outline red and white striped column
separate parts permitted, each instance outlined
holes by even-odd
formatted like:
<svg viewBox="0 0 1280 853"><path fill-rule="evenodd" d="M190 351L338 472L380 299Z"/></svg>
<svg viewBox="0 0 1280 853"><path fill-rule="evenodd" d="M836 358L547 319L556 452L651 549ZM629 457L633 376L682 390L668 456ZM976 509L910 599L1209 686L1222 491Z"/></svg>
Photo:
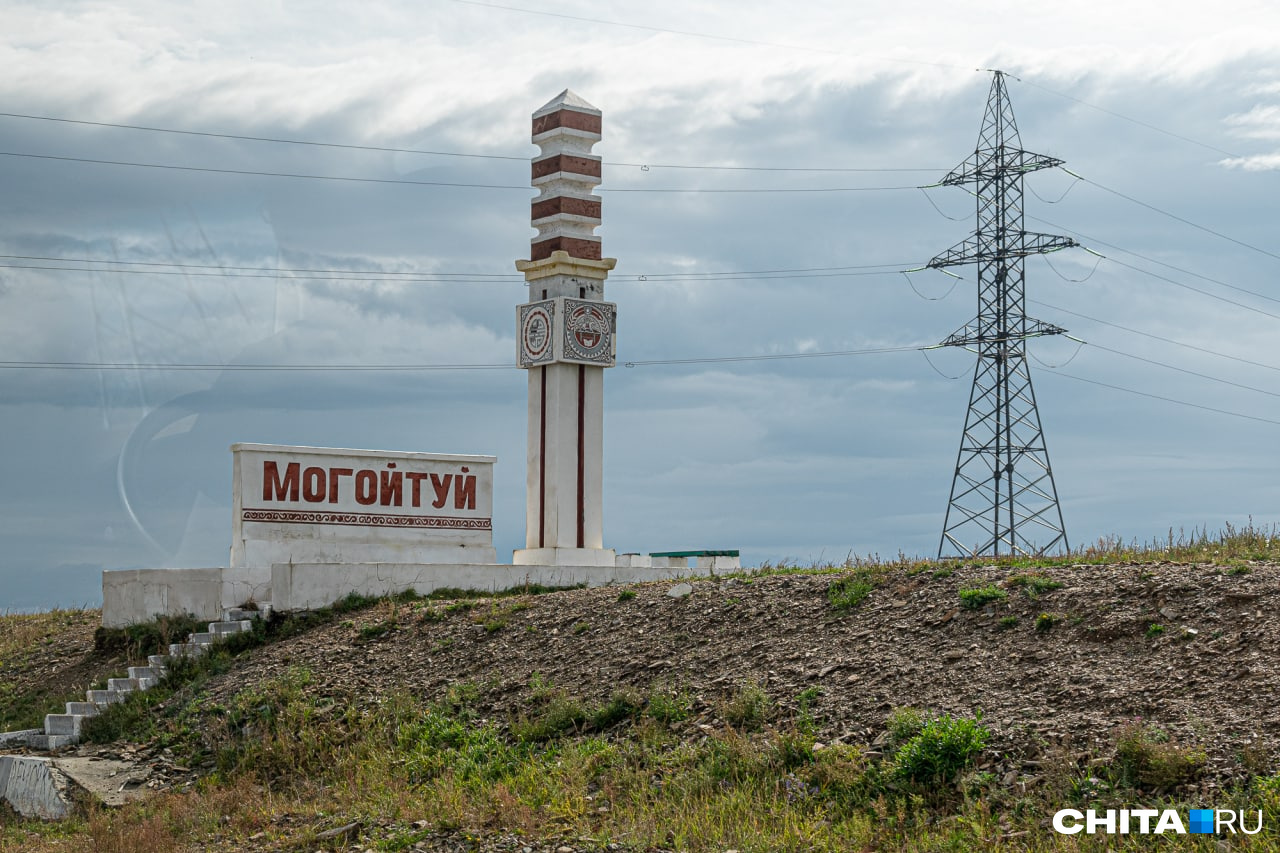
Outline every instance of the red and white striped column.
<svg viewBox="0 0 1280 853"><path fill-rule="evenodd" d="M601 201L592 190L601 183L601 158L590 151L601 138L601 112L567 89L532 115L532 141L542 150L532 161L532 185L541 192L532 202L531 223L538 232L531 240L530 260L515 262L529 285L529 300L517 308L517 362L528 371L528 434L526 548L514 552L514 563L527 565L614 566L616 553L602 545L603 374L615 361L616 305L604 301L604 283L616 260L602 257L600 237L593 232L601 222Z"/></svg>

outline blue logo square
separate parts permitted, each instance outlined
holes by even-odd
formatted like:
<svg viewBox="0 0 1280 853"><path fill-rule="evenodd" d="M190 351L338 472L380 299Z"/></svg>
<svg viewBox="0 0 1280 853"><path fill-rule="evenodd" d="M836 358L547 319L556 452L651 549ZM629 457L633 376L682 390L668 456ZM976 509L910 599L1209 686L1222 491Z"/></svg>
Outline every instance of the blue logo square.
<svg viewBox="0 0 1280 853"><path fill-rule="evenodd" d="M1212 809L1190 809L1190 813L1189 829L1191 833L1212 834L1215 832L1215 811Z"/></svg>

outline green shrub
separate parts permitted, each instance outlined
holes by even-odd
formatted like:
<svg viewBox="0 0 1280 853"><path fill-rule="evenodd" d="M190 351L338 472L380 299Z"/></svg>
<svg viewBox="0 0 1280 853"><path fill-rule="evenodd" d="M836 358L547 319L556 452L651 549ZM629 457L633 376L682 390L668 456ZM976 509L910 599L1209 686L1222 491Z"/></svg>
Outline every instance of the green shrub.
<svg viewBox="0 0 1280 853"><path fill-rule="evenodd" d="M1007 599L1007 592L993 585L988 586L967 588L959 590L959 597L962 605L965 609L978 610L990 603Z"/></svg>
<svg viewBox="0 0 1280 853"><path fill-rule="evenodd" d="M875 587L869 575L863 571L859 573L833 582L827 588L827 598L833 609L839 612L847 611L856 607L866 599Z"/></svg>
<svg viewBox="0 0 1280 853"><path fill-rule="evenodd" d="M955 718L945 714L925 722L917 734L904 743L894 756L893 773L898 779L916 786L954 783L960 772L971 764L984 748L990 733L977 719Z"/></svg>
<svg viewBox="0 0 1280 853"><path fill-rule="evenodd" d="M1019 619L1017 615L1011 615L1000 618L998 625L1000 630L1008 630L1017 626Z"/></svg>
<svg viewBox="0 0 1280 853"><path fill-rule="evenodd" d="M771 703L766 691L756 683L748 683L740 687L738 691L725 702L723 709L724 718L734 728L757 729L766 721L771 709Z"/></svg>
<svg viewBox="0 0 1280 853"><path fill-rule="evenodd" d="M613 726L620 722L636 718L644 705L644 698L633 690L624 688L615 691L611 696L609 701L594 711L590 716L590 722L595 729L605 729Z"/></svg>
<svg viewBox="0 0 1280 853"><path fill-rule="evenodd" d="M651 688L645 708L645 713L654 720L663 723L669 723L681 721L686 719L692 714L692 702L689 696L683 693L671 690L659 688Z"/></svg>
<svg viewBox="0 0 1280 853"><path fill-rule="evenodd" d="M1045 633L1051 630L1057 622L1057 618L1053 613L1043 612L1036 617L1035 630L1040 633Z"/></svg>
<svg viewBox="0 0 1280 853"><path fill-rule="evenodd" d="M1116 731L1117 765L1123 780L1131 784L1157 788L1167 788L1192 781L1200 774L1208 758L1203 750L1180 746L1172 741L1164 730L1139 720L1122 726Z"/></svg>
<svg viewBox="0 0 1280 853"><path fill-rule="evenodd" d="M893 708L886 719L890 749L896 749L917 735L923 727L926 721L926 715L918 709L907 706Z"/></svg>
<svg viewBox="0 0 1280 853"><path fill-rule="evenodd" d="M1010 577L1006 583L1010 588L1021 588L1029 599L1033 600L1041 594L1062 588L1064 584L1041 575L1035 574L1018 574Z"/></svg>
<svg viewBox="0 0 1280 853"><path fill-rule="evenodd" d="M634 589L623 589L619 594L617 600L619 602L627 601L635 598L637 594Z"/></svg>
<svg viewBox="0 0 1280 853"><path fill-rule="evenodd" d="M1165 629L1163 625L1156 623L1152 623L1147 628L1145 633L1147 638L1154 638L1158 637L1164 633Z"/></svg>

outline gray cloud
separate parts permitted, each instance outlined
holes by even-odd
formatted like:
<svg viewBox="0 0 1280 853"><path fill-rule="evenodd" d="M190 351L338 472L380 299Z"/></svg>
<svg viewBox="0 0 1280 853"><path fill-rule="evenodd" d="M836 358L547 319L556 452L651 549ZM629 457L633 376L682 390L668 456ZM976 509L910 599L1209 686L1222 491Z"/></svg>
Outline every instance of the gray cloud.
<svg viewBox="0 0 1280 853"><path fill-rule="evenodd" d="M620 260L607 294L618 303L622 361L856 349L936 342L974 316L973 270L958 284L937 274L660 282L660 274L922 263L972 230L973 199L956 189L757 194L617 192L623 189L908 186L932 183L973 149L990 78L969 68L998 61L1024 77L1009 84L1025 148L1061 157L1082 176L1271 252L1271 187L1259 170L1273 158L1274 26L1207 33L1201 11L1162 17L1150 35L1127 10L1110 9L1112 42L1103 45L1071 19L1054 19L1054 37L1015 20L997 49L942 6L923 10L940 24L924 32L892 3L854 15L836 4L783 23L767 4L696 8L681 27L822 48L811 52L702 40L444 4L430 16L393 2L341 23L326 4L217 15L199 5L177 17L164 4L63 14L22 9L18 30L48 36L0 44L0 57L19 73L0 85L11 111L256 135L531 157L527 115L568 84L605 110L605 140L596 148L610 165L604 187L604 252ZM183 172L0 157L8 204L0 212L0 251L10 254L236 266L512 275L504 284L315 281L298 272L252 279L0 269L0 359L197 363L499 363L513 360L513 306L525 297L511 262L527 254L529 191L367 184ZM12 441L5 465L30 489L6 497L4 581L12 607L54 603L63 579L105 567L225 562L229 536L230 442L252 441L498 454L495 518L499 552L523 544L524 374L512 371L390 373L84 372L2 370L1 424ZM1280 421L1278 400L1106 352L1101 345L1268 390L1275 372L1129 334L1076 313L1271 365L1272 318L1130 269L1122 261L1255 309L1280 314L1280 304L1155 264L1160 261L1269 296L1276 261L1058 172L1029 177L1028 228L1082 232L1107 261L1077 251L1027 263L1029 312L1099 346L1060 340L1033 341L1035 385L1072 543L1112 534L1146 539L1173 527L1273 519L1275 468L1267 461L1276 428L1074 381L1061 373ZM935 550L968 395L972 356L948 350L924 358L915 352L781 362L615 368L606 377L606 543L628 550L740 546L749 561ZM250 143L0 118L5 150L111 160L452 183L528 184L523 163ZM926 167L926 173L786 173L664 169L657 164ZM675 20L661 3L645 19ZM567 35L555 57L541 47Z"/></svg>

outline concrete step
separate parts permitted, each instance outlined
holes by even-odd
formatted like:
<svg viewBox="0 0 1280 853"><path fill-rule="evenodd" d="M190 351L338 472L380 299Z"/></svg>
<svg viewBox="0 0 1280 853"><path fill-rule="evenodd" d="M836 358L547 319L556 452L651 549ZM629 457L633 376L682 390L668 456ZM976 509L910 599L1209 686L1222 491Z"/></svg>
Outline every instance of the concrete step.
<svg viewBox="0 0 1280 853"><path fill-rule="evenodd" d="M108 689L122 693L126 693L138 689L138 684L136 680L131 678L108 678Z"/></svg>
<svg viewBox="0 0 1280 853"><path fill-rule="evenodd" d="M169 661L169 656L161 654L162 655L148 655L148 664L154 668L164 669Z"/></svg>
<svg viewBox="0 0 1280 853"><path fill-rule="evenodd" d="M192 634L188 640L188 644L203 645L211 644L217 639L217 635L211 632L202 632Z"/></svg>
<svg viewBox="0 0 1280 853"><path fill-rule="evenodd" d="M63 819L71 815L74 808L73 787L64 773L57 769L50 758L32 756L6 755L0 757L0 800L24 817L51 820Z"/></svg>
<svg viewBox="0 0 1280 853"><path fill-rule="evenodd" d="M78 739L80 735L81 725L85 717L78 714L46 714L44 725L44 733L50 735L68 735Z"/></svg>
<svg viewBox="0 0 1280 853"><path fill-rule="evenodd" d="M200 650L195 646L189 643L180 643L169 645L170 653L170 657L175 657L192 656L198 654Z"/></svg>
<svg viewBox="0 0 1280 853"><path fill-rule="evenodd" d="M28 736L25 743L29 748L43 750L55 750L78 743L78 736L72 735L60 735L36 733Z"/></svg>
<svg viewBox="0 0 1280 853"><path fill-rule="evenodd" d="M108 690L89 690L85 693L88 701L100 707L104 707L110 704L124 701L125 695L119 691L107 689Z"/></svg>
<svg viewBox="0 0 1280 853"><path fill-rule="evenodd" d="M86 717L95 716L100 713L100 709L94 702L85 702L74 701L65 703L65 710L67 715L76 715Z"/></svg>
<svg viewBox="0 0 1280 853"><path fill-rule="evenodd" d="M158 680L159 674L155 668L149 666L145 667L132 666L128 668L128 677L132 679L143 679L145 678Z"/></svg>
<svg viewBox="0 0 1280 853"><path fill-rule="evenodd" d="M159 679L155 677L142 677L135 680L138 682L138 689L143 691L148 690L155 686L159 681Z"/></svg>
<svg viewBox="0 0 1280 853"><path fill-rule="evenodd" d="M247 610L240 608L230 608L223 611L223 621L249 621L255 618L266 618L266 614L260 610Z"/></svg>
<svg viewBox="0 0 1280 853"><path fill-rule="evenodd" d="M212 622L208 624L208 632L217 636L221 636L249 631L252 627L252 622L249 620L237 620L235 621L226 621Z"/></svg>
<svg viewBox="0 0 1280 853"><path fill-rule="evenodd" d="M29 737L33 735L42 734L42 729L27 729L0 733L0 746L11 744L25 743Z"/></svg>

